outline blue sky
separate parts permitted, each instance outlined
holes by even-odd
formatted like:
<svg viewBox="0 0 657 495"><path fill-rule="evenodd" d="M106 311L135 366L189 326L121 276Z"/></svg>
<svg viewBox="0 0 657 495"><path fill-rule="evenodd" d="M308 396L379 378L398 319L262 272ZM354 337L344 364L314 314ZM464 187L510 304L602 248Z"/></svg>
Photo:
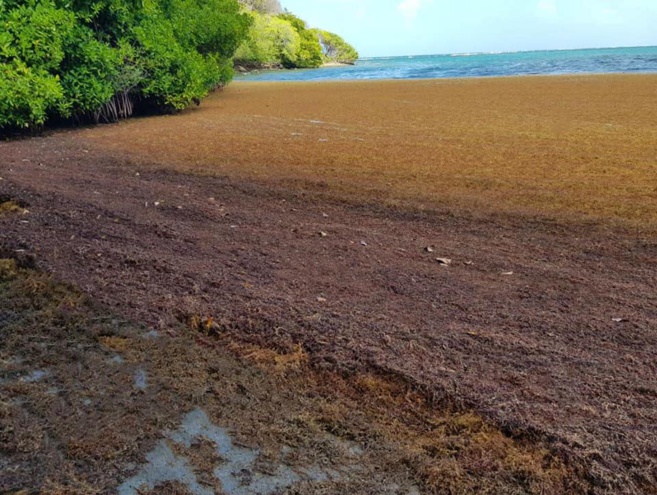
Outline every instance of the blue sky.
<svg viewBox="0 0 657 495"><path fill-rule="evenodd" d="M281 0L281 5L306 20L310 25L338 33L357 48L362 56L406 55L547 49L657 45L657 0Z"/></svg>

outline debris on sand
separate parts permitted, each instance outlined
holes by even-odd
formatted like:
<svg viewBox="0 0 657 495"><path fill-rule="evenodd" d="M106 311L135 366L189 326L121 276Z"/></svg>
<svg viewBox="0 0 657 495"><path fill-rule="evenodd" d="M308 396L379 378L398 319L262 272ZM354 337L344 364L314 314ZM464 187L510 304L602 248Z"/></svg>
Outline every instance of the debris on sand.
<svg viewBox="0 0 657 495"><path fill-rule="evenodd" d="M14 259L0 259L0 280L5 279L10 279L14 278L17 274L17 270L18 270L16 262Z"/></svg>
<svg viewBox="0 0 657 495"><path fill-rule="evenodd" d="M16 202L12 200L4 200L0 197L0 216L7 214L11 214L16 213L25 215L29 213L29 211Z"/></svg>
<svg viewBox="0 0 657 495"><path fill-rule="evenodd" d="M134 384L136 388L143 391L148 388L148 377L146 371L140 368L134 373Z"/></svg>

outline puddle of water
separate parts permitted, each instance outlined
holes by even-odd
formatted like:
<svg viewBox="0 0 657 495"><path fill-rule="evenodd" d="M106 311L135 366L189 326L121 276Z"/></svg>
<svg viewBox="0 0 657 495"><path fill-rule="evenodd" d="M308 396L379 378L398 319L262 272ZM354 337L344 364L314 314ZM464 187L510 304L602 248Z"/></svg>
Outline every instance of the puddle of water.
<svg viewBox="0 0 657 495"><path fill-rule="evenodd" d="M164 440L147 456L148 464L135 476L122 484L118 489L118 495L137 495L142 492L152 490L157 486L168 481L177 481L186 486L193 495L214 495L213 491L200 485L188 460L174 453Z"/></svg>
<svg viewBox="0 0 657 495"><path fill-rule="evenodd" d="M125 481L118 489L118 495L137 495L144 490L152 490L162 483L169 481L184 484L193 495L210 495L215 492L199 484L190 460L173 452L168 441L189 448L198 440L205 439L213 442L222 461L220 465L216 466L213 473L222 486L222 492L226 495L271 495L302 481L322 482L339 480L342 476L337 470L326 470L316 466L294 469L285 465L279 465L273 473L259 473L256 468L256 463L260 454L259 450L234 445L230 434L227 429L212 424L204 411L197 409L186 415L180 429L169 433L147 457L147 464L133 477ZM290 452L290 447L283 447L281 453Z"/></svg>

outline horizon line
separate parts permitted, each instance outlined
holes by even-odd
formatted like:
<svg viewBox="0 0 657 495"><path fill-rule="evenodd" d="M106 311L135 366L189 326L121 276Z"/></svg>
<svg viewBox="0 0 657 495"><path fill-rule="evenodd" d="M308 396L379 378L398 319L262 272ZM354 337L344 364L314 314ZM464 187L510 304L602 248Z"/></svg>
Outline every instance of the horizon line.
<svg viewBox="0 0 657 495"><path fill-rule="evenodd" d="M601 50L610 49L608 50L627 48L657 48L657 45L633 45L629 46L607 46L551 49L551 48L523 50L484 51L456 52L430 53L414 54L392 55L364 56L357 60L376 59L414 57L445 56L462 56L485 55L495 55L510 54L525 53L548 52L574 51L589 50Z"/></svg>

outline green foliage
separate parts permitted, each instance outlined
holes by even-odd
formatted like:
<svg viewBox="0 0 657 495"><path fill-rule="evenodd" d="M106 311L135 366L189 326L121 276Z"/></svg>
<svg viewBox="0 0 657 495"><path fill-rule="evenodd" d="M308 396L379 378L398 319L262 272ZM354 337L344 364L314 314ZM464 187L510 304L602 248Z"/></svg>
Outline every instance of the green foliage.
<svg viewBox="0 0 657 495"><path fill-rule="evenodd" d="M56 8L52 2L5 2L0 9L0 25L3 29L0 33L0 127L33 128L43 124L50 113L68 114L68 109L58 75L52 73L65 58L65 39L74 27L74 16L67 12Z"/></svg>
<svg viewBox="0 0 657 495"><path fill-rule="evenodd" d="M135 31L136 38L144 55L143 62L144 71L147 75L141 83L140 88L142 93L152 104L172 109L185 108L194 97L203 97L206 90L202 90L198 75L198 66L204 58L198 53L188 54L176 38L173 26L170 22L163 22L163 14L149 16Z"/></svg>
<svg viewBox="0 0 657 495"><path fill-rule="evenodd" d="M231 58L240 43L247 35L251 20L248 16L240 13L239 5L233 0L160 0L164 17L161 22L171 24L176 41L186 50L195 50L204 55L215 54L225 58Z"/></svg>
<svg viewBox="0 0 657 495"><path fill-rule="evenodd" d="M300 47L301 39L299 35L289 22L269 15L263 15L252 12L253 24L246 39L235 52L235 62L252 65L269 66L288 64L294 64Z"/></svg>
<svg viewBox="0 0 657 495"><path fill-rule="evenodd" d="M60 68L61 81L66 99L69 103L72 115L81 118L90 115L114 96L114 80L118 74L121 63L118 52L107 44L99 41L95 38L93 32L88 28L78 25L66 48L67 56Z"/></svg>
<svg viewBox="0 0 657 495"><path fill-rule="evenodd" d="M290 23L295 30L300 33L306 29L306 23L301 19L295 15L287 11L277 16L278 18L286 21Z"/></svg>
<svg viewBox="0 0 657 495"><path fill-rule="evenodd" d="M355 48L349 44L341 37L337 34L322 30L316 29L315 31L319 39L322 46L324 60L328 62L347 63L347 64L354 63L359 57L359 55Z"/></svg>
<svg viewBox="0 0 657 495"><path fill-rule="evenodd" d="M181 109L204 97L214 88L227 83L232 77L232 55L241 41L246 37L251 21L250 17L239 12L237 3L233 0L161 0L161 9L153 9L134 31L138 45L144 53L143 68L146 76L141 86L144 95L150 103L169 109Z"/></svg>
<svg viewBox="0 0 657 495"><path fill-rule="evenodd" d="M300 68L316 68L321 66L323 62L322 53L322 49L317 36L313 31L305 29L300 32L301 42L295 63L295 67Z"/></svg>
<svg viewBox="0 0 657 495"><path fill-rule="evenodd" d="M213 89L230 81L232 77L232 55L247 35L252 20L250 16L241 12L236 0L0 0L0 129L40 126L50 117L98 120L102 114L107 120L130 115L136 102L155 110L182 109L206 96ZM113 112L104 112L110 106Z"/></svg>
<svg viewBox="0 0 657 495"><path fill-rule="evenodd" d="M133 28L147 13L148 0L56 0L60 8L75 12L78 22L91 29L99 40L113 43L117 40L130 35Z"/></svg>
<svg viewBox="0 0 657 495"><path fill-rule="evenodd" d="M29 66L36 66L47 71L55 69L65 57L64 44L66 38L72 30L75 24L75 17L70 13L55 7L54 2L44 1L29 6L31 2L26 2L7 12L2 21L6 30L4 34L4 51L7 59L20 60Z"/></svg>
<svg viewBox="0 0 657 495"><path fill-rule="evenodd" d="M43 124L46 120L49 113L57 112L61 114L67 114L68 110L62 88L57 77L41 69L32 69L17 62L12 63L0 63L0 124L0 128L6 127L17 128L34 128Z"/></svg>
<svg viewBox="0 0 657 495"><path fill-rule="evenodd" d="M237 50L235 57L236 63L251 66L269 67L278 66L289 68L315 68L321 66L325 60L323 54L318 31L307 29L304 21L292 13L288 12L273 16L252 11L253 24L247 39Z"/></svg>

